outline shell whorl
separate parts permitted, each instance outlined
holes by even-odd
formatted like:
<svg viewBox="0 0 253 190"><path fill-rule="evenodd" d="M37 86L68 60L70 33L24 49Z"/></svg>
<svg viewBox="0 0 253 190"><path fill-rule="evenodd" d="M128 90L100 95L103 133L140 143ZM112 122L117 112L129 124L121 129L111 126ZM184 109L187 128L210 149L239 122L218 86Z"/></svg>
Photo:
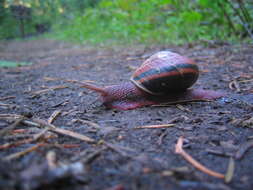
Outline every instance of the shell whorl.
<svg viewBox="0 0 253 190"><path fill-rule="evenodd" d="M192 86L196 81L198 77L199 71L197 65L191 60L187 58L176 53L171 52L167 51L162 51L153 55L144 62L132 75L131 80L136 86L149 93L156 95L170 93L168 92L183 91Z"/></svg>

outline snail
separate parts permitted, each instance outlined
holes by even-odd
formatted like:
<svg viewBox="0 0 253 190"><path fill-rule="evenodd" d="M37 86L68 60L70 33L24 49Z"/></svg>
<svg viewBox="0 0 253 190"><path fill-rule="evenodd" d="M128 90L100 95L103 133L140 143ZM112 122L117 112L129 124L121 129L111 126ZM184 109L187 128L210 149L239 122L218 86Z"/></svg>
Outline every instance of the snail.
<svg viewBox="0 0 253 190"><path fill-rule="evenodd" d="M101 95L101 99L104 105L109 108L114 108L122 110L128 110L150 105L155 105L163 103L185 102L197 100L212 100L223 96L222 92L217 92L209 90L193 89L188 89L197 81L199 74L199 70L196 64L190 59L173 52L167 51L160 51L149 58L135 71L131 77L130 81L115 85L100 87L87 83L82 83L82 87L84 87L94 91Z"/></svg>

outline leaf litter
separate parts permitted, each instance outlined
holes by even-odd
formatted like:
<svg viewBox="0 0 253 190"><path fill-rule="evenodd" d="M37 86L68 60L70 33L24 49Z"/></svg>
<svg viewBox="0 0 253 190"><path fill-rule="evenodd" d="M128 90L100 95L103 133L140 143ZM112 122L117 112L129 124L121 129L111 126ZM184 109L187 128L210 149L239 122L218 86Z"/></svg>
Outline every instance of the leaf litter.
<svg viewBox="0 0 253 190"><path fill-rule="evenodd" d="M36 62L38 64L15 68L0 68L1 80L0 133L2 138L0 140L0 188L17 189L70 189L165 189L169 187L173 189L197 188L212 189L251 189L253 183L251 179L253 155L252 142L253 131L251 125L253 107L252 82L252 46L244 44L244 47L228 45L213 47L198 45L190 47L186 46L157 46L147 47L143 46L125 47L115 52L113 48L107 48L99 47L91 51L91 47L80 47L81 51L69 44L47 40L37 40L37 43L32 42L20 43L10 42L9 47L8 58L14 57L17 50L23 49L18 61ZM213 102L180 102L176 105L164 105L149 107L129 111L107 110L100 102L96 94L82 89L82 81L105 85L115 84L129 79L131 72L143 62L143 57L165 49L177 52L197 60L202 71L200 78L194 88L200 87L208 89L225 91L228 96ZM218 178L204 174L188 163L180 156L174 153L174 146L180 136L184 136L188 140L182 148L187 155L198 160L212 171L221 171L225 173L214 173ZM40 48L41 43L49 51L58 49L52 59L32 58L26 59L29 52L37 51L43 53L45 48ZM136 125L141 129L136 131ZM131 55L131 59L124 56ZM68 49L72 50L66 54Z"/></svg>

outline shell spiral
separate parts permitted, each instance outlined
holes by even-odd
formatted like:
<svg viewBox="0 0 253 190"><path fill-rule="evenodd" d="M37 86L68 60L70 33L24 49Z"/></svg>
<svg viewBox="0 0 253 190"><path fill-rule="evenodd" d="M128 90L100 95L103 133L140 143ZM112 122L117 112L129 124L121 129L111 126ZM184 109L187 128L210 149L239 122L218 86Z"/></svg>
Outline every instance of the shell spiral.
<svg viewBox="0 0 253 190"><path fill-rule="evenodd" d="M154 95L165 94L170 92L183 91L191 86L195 83L198 78L199 70L196 64L190 59L173 52L167 51L162 51L153 55L144 62L132 75L131 80L136 86L149 93Z"/></svg>

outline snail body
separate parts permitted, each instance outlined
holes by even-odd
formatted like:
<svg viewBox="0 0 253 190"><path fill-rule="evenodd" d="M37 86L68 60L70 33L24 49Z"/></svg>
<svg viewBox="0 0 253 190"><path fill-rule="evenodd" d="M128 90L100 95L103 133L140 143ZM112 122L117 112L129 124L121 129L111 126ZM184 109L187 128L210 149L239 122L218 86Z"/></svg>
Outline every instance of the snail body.
<svg viewBox="0 0 253 190"><path fill-rule="evenodd" d="M199 73L197 65L191 60L185 57L175 53L167 51L162 51L153 55L142 64L132 75L130 81L116 85L101 87L85 83L81 86L100 93L103 104L109 108L114 108L122 110L127 110L150 105L154 105L164 103L183 102L197 100L211 100L223 96L223 94L215 91L195 89L189 89L197 80Z"/></svg>

